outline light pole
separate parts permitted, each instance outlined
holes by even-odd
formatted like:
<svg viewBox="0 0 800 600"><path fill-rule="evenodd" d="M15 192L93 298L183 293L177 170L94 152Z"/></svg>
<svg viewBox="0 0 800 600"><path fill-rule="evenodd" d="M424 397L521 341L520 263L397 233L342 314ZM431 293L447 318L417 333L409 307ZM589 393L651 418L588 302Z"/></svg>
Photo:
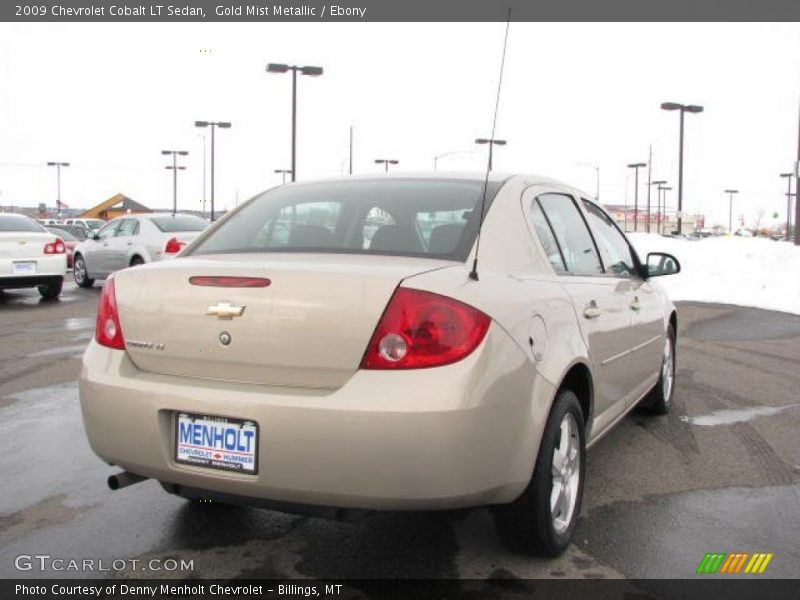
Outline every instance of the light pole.
<svg viewBox="0 0 800 600"><path fill-rule="evenodd" d="M437 170L438 162L439 159L450 156L460 154L471 154L476 151L469 150L471 151L463 150L459 150L457 151L452 151L440 154L434 156L434 170Z"/></svg>
<svg viewBox="0 0 800 600"><path fill-rule="evenodd" d="M173 163L172 166L166 166L165 168L173 171L173 208L172 215L175 216L177 211L177 170L186 170L186 166L177 166L177 156L187 156L189 151L169 150L162 150L161 155L172 155L173 159Z"/></svg>
<svg viewBox="0 0 800 600"><path fill-rule="evenodd" d="M792 186L792 178L795 174L790 172L791 173L784 173L780 174L780 177L787 178L788 182L788 188L786 193L787 199L787 216L785 236L785 240L789 242L790 238L791 208Z"/></svg>
<svg viewBox="0 0 800 600"><path fill-rule="evenodd" d="M661 180L657 181L651 181L649 186L657 186L657 194L658 192L657 202L660 208L660 193L661 185L668 182L665 180ZM649 200L650 196L650 192L648 188L648 200L647 211L646 230L649 234L650 231L651 209Z"/></svg>
<svg viewBox="0 0 800 600"><path fill-rule="evenodd" d="M668 186L661 187L660 185L659 189L663 194L662 202L661 207L661 212L659 226L659 234L663 235L663 223L666 219L666 212L667 192L672 190L672 187Z"/></svg>
<svg viewBox="0 0 800 600"><path fill-rule="evenodd" d="M297 72L309 76L321 76L323 73L323 67L289 65L285 64L269 63L267 66L266 71L270 73L281 73L292 72L292 133L291 156L291 168L292 182L296 181L296 111L297 77Z"/></svg>
<svg viewBox="0 0 800 600"><path fill-rule="evenodd" d="M638 169L647 166L647 163L633 163L626 166L635 170L635 183L634 206L634 232L638 231L638 188L639 190L638 181Z"/></svg>
<svg viewBox="0 0 800 600"><path fill-rule="evenodd" d="M678 195L677 226L678 235L682 234L682 211L683 205L682 200L683 178L683 163L684 141L684 115L686 112L693 113L699 113L704 111L703 107L698 105L687 105L671 102L666 102L661 104L661 109L669 111L680 110L679 154Z"/></svg>
<svg viewBox="0 0 800 600"><path fill-rule="evenodd" d="M282 174L282 184L286 184L286 176L287 174L291 174L292 171L287 169L276 169L275 168L274 173L278 174Z"/></svg>
<svg viewBox="0 0 800 600"><path fill-rule="evenodd" d="M599 203L600 181L600 167L597 165L589 163L576 163L577 166L582 166L591 168L596 171L596 188L595 201Z"/></svg>
<svg viewBox="0 0 800 600"><path fill-rule="evenodd" d="M48 166L55 166L57 174L57 218L61 219L61 175L60 175L62 167L69 167L71 163L67 162L56 162L52 161L47 163Z"/></svg>
<svg viewBox="0 0 800 600"><path fill-rule="evenodd" d="M375 159L374 163L379 164L384 164L385 168L385 172L388 172L388 169L390 164L395 165L399 164L399 160L393 159Z"/></svg>
<svg viewBox="0 0 800 600"><path fill-rule="evenodd" d="M202 182L202 215L205 219L206 188L206 138L205 134L197 134L197 137L201 138L203 143L203 159Z"/></svg>
<svg viewBox="0 0 800 600"><path fill-rule="evenodd" d="M502 146L506 145L507 141L506 140L491 138L490 139L484 138L479 138L475 140L476 144L480 145L489 144L489 152L488 167L490 172L493 168L493 146L497 145Z"/></svg>
<svg viewBox="0 0 800 600"><path fill-rule="evenodd" d="M210 220L213 222L215 219L215 138L215 130L217 127L225 129L231 127L231 122L200 121L195 121L195 126L200 128L211 127L211 133L211 196L210 200L211 208Z"/></svg>
<svg viewBox="0 0 800 600"><path fill-rule="evenodd" d="M733 195L739 193L739 190L729 189L725 189L725 193L729 194L729 234L732 234L732 209Z"/></svg>

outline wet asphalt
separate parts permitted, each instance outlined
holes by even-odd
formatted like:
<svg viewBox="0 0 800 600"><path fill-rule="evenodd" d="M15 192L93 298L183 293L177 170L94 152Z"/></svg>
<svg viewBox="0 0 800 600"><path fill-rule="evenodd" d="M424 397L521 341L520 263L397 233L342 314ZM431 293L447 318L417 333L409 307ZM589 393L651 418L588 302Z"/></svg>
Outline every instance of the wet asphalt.
<svg viewBox="0 0 800 600"><path fill-rule="evenodd" d="M633 412L589 452L584 506L573 546L559 559L534 559L509 553L497 538L487 509L441 513L376 514L352 524L246 508L191 504L165 493L151 480L112 493L104 484L108 475L117 471L94 457L83 435L76 383L83 348L92 335L100 286L85 291L69 284L59 302L41 302L35 290L0 293L0 573L0 578L105 577L110 573L15 569L15 556L46 553L53 557L100 560L166 558L193 559L193 571L168 573L174 577L238 579L251 577L344 579L349 578L692 578L706 552L771 552L775 555L762 577L800 578L800 388L800 316L739 307L688 303L680 305L677 385L673 411L665 418ZM127 568L117 575L140 577L165 575ZM639 582L640 589L668 590L667 583Z"/></svg>

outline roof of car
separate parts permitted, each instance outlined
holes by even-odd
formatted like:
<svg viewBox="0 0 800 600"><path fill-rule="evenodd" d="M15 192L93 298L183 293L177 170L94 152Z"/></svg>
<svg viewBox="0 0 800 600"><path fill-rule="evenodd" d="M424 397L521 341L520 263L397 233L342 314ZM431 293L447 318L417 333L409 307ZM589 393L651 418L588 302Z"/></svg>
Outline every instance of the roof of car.
<svg viewBox="0 0 800 600"><path fill-rule="evenodd" d="M288 186L298 186L317 183L328 182L370 181L416 179L427 179L484 181L487 173L479 171L438 171L394 171L387 173L374 172L367 174L349 175L345 178L337 177L324 178L284 184ZM539 175L493 171L489 173L489 183L502 183L518 177L532 183L567 185L557 180Z"/></svg>

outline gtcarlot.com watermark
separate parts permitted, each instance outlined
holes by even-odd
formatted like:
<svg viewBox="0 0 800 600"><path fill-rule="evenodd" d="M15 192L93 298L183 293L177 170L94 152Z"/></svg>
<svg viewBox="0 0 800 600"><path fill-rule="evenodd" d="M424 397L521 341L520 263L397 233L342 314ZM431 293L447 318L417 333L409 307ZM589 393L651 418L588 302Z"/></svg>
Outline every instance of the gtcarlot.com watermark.
<svg viewBox="0 0 800 600"><path fill-rule="evenodd" d="M167 558L163 559L156 558L143 560L139 559L96 559L88 558L76 559L57 557L46 554L22 554L15 557L14 564L16 569L20 571L33 571L104 572L119 572L142 571L165 572L190 571L194 570L193 560Z"/></svg>

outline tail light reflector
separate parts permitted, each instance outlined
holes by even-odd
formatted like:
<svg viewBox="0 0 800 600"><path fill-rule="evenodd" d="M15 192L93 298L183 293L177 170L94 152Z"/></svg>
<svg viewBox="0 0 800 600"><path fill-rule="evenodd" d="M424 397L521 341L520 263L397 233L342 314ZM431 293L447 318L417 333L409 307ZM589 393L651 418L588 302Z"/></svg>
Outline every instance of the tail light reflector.
<svg viewBox="0 0 800 600"><path fill-rule="evenodd" d="M186 243L178 240L177 238L173 237L167 241L165 248L165 254L175 254L179 252L182 248L186 246Z"/></svg>
<svg viewBox="0 0 800 600"><path fill-rule="evenodd" d="M125 343L118 315L115 293L115 282L112 275L105 282L99 304L97 316L95 337L97 342L102 345L110 348L125 350Z"/></svg>
<svg viewBox="0 0 800 600"><path fill-rule="evenodd" d="M407 288L398 288L392 297L370 341L361 364L362 369L407 369L437 367L457 362L472 353L483 340L489 327L491 320L487 315L470 306L450 298L433 293Z"/></svg>
<svg viewBox="0 0 800 600"><path fill-rule="evenodd" d="M44 247L44 254L63 254L67 251L64 242L60 238L56 238L53 242L47 243Z"/></svg>

